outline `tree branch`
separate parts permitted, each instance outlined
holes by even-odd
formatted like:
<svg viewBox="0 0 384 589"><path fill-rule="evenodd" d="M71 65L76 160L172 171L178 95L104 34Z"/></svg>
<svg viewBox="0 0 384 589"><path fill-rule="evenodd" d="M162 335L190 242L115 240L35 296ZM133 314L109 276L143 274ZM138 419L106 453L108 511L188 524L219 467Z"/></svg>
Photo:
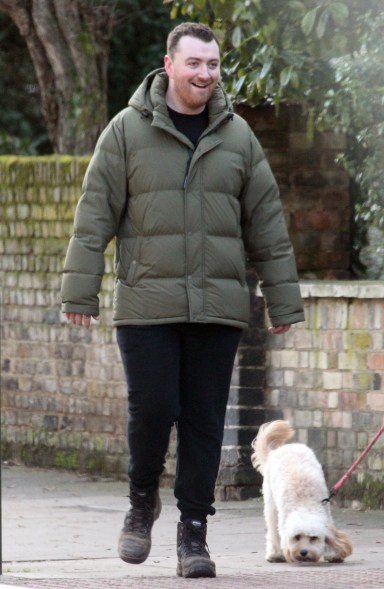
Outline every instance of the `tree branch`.
<svg viewBox="0 0 384 589"><path fill-rule="evenodd" d="M80 83L83 88L87 87L89 79L98 79L98 74L96 63L96 51L92 37L86 29L86 26L81 27L81 17L79 11L78 0L69 0L65 3L61 0L53 0L54 7L56 12L57 20L62 33L65 39L72 57L72 61L76 69ZM89 58L94 55L94 59Z"/></svg>
<svg viewBox="0 0 384 589"><path fill-rule="evenodd" d="M65 95L71 92L71 81L74 68L65 40L57 23L55 15L52 9L52 2L49 0L32 0L32 17L37 33L42 44L44 46L47 57L55 76L56 84L59 91Z"/></svg>
<svg viewBox="0 0 384 589"><path fill-rule="evenodd" d="M46 54L44 47L37 34L30 12L30 3L22 0L0 0L0 10L3 10L12 19L26 43L35 71L40 91L42 112L47 125L47 130L53 145L55 146L57 139L57 125L58 111L55 93L54 75Z"/></svg>
<svg viewBox="0 0 384 589"><path fill-rule="evenodd" d="M113 13L115 0L105 0L94 4L88 0L69 0L65 3L61 0L0 0L0 7L14 22L26 42L35 69L40 91L42 110L55 153L91 153L98 137L107 120L106 92L107 82L106 78L109 42L113 24Z"/></svg>

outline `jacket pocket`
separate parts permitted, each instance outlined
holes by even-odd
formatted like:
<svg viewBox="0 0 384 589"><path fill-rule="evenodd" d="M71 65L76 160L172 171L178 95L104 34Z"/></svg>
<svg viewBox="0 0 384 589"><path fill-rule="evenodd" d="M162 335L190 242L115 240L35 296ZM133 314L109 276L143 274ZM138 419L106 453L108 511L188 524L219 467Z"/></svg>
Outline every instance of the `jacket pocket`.
<svg viewBox="0 0 384 589"><path fill-rule="evenodd" d="M128 286L132 286L134 283L138 265L139 263L140 238L139 240L138 236L135 241L130 262L126 278L126 282Z"/></svg>

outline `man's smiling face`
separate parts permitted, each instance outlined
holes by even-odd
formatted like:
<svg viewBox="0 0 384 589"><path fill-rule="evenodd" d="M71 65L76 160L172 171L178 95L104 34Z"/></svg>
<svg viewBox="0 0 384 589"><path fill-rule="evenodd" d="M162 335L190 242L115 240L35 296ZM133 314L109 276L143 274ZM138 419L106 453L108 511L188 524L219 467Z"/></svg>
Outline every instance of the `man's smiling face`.
<svg viewBox="0 0 384 589"><path fill-rule="evenodd" d="M172 109L185 114L198 114L202 112L220 78L220 57L219 48L216 41L205 42L192 36L182 36L179 41L173 56L166 55L164 60L165 68L169 78L169 84L166 96L166 102Z"/></svg>

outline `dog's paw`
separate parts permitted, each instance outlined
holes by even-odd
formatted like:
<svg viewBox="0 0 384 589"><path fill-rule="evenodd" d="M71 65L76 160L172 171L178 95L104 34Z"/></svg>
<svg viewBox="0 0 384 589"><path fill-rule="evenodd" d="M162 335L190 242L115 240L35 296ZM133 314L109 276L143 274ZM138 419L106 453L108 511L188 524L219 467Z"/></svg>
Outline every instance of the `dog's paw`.
<svg viewBox="0 0 384 589"><path fill-rule="evenodd" d="M337 556L326 556L325 555L324 560L330 563L340 563L344 562L344 559Z"/></svg>
<svg viewBox="0 0 384 589"><path fill-rule="evenodd" d="M266 555L266 560L271 563L281 563L286 562L286 560L283 554L279 553L281 554L270 554Z"/></svg>

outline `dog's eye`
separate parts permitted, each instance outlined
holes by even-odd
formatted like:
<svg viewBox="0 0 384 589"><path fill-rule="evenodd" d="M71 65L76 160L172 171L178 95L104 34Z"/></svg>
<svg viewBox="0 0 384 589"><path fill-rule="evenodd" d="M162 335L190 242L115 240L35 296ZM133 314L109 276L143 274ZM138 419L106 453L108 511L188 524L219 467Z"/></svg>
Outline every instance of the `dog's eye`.
<svg viewBox="0 0 384 589"><path fill-rule="evenodd" d="M310 542L313 543L317 541L318 541L318 537L315 536L311 536L310 538Z"/></svg>
<svg viewBox="0 0 384 589"><path fill-rule="evenodd" d="M294 537L295 541L298 541L296 542L300 541L301 537L301 535L299 534Z"/></svg>

